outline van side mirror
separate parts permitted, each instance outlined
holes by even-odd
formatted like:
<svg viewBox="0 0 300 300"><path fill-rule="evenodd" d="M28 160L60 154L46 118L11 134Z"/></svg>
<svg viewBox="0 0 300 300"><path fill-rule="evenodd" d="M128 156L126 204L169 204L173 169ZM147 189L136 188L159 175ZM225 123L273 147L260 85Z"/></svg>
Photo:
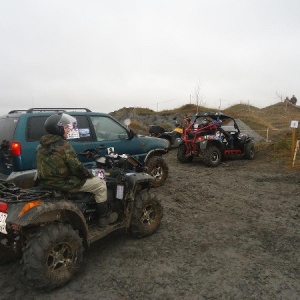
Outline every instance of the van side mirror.
<svg viewBox="0 0 300 300"><path fill-rule="evenodd" d="M133 130L131 129L130 128L128 135L129 140L132 140L134 138L135 134Z"/></svg>

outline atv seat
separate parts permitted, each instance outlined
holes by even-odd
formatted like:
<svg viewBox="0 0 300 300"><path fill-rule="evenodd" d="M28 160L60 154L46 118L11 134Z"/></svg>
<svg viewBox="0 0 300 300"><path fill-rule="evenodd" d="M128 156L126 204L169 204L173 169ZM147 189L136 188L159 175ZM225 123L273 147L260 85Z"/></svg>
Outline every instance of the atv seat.
<svg viewBox="0 0 300 300"><path fill-rule="evenodd" d="M92 193L86 192L76 192L72 193L68 192L69 193L63 193L64 196L69 200L73 201L88 202L92 201L93 195Z"/></svg>

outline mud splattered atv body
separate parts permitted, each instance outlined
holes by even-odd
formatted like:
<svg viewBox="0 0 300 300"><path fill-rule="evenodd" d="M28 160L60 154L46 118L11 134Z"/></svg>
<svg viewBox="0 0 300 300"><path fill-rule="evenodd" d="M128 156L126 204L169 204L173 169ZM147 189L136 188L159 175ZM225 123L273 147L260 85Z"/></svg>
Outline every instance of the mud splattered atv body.
<svg viewBox="0 0 300 300"><path fill-rule="evenodd" d="M160 201L150 190L153 177L132 165L130 159L122 157L116 164L110 158L107 166L107 158L105 172L108 191L108 199L111 210L118 213L118 221L104 228L98 226L98 216L93 194L83 192L68 194L55 191L44 190L39 187L24 190L4 181L0 181L0 264L4 264L16 258L22 258L24 274L29 284L35 289L51 290L61 286L70 281L80 268L83 257L83 251L93 242L120 228L126 228L134 237L143 237L154 233L160 225L163 214L163 209Z"/></svg>

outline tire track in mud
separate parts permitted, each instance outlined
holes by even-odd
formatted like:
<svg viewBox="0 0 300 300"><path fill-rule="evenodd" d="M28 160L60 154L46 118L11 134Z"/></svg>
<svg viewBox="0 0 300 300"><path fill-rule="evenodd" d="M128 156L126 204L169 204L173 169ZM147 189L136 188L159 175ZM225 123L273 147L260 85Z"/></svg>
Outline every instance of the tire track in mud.
<svg viewBox="0 0 300 300"><path fill-rule="evenodd" d="M85 252L85 264L80 274L71 282L60 289L45 294L33 290L28 287L22 276L21 266L16 262L1 267L0 278L1 299L129 299L278 299L298 299L300 294L300 250L299 219L300 214L299 191L299 171L288 170L278 162L266 161L261 155L252 161L242 160L228 160L215 168L208 168L196 159L191 163L181 164L176 160L176 150L172 150L165 157L169 165L169 177L165 186L152 190L162 199L164 207L164 217L160 228L154 235L141 239L132 238L123 231L116 232L93 244L89 250Z"/></svg>

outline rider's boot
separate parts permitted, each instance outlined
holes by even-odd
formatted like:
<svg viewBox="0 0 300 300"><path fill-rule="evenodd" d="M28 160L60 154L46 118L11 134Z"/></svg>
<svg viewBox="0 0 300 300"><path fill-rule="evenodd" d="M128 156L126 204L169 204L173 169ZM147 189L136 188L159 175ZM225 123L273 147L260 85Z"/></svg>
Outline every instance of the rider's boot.
<svg viewBox="0 0 300 300"><path fill-rule="evenodd" d="M108 206L107 200L106 202L99 203L95 204L97 205L97 210L99 217L98 223L100 227L104 227L117 221L118 217L118 214L115 212L111 212Z"/></svg>

